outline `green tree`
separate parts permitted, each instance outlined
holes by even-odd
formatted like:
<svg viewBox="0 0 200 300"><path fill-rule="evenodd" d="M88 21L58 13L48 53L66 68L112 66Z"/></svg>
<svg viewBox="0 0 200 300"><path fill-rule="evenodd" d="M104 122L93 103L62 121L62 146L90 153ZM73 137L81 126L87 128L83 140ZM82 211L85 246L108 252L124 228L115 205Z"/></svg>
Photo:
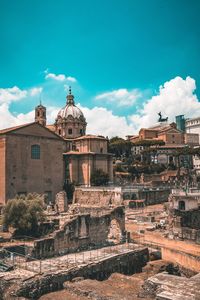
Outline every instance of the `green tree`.
<svg viewBox="0 0 200 300"><path fill-rule="evenodd" d="M131 149L132 143L130 141L124 140L124 139L117 136L112 138L109 141L109 152L114 154L116 158L121 158L123 156L127 157L131 156Z"/></svg>
<svg viewBox="0 0 200 300"><path fill-rule="evenodd" d="M8 201L4 209L3 216L3 223L6 227L10 226L14 228L17 234L28 235L33 235L37 234L38 226L40 222L44 221L44 202L42 197L36 194L30 194L26 196L17 197L14 199Z"/></svg>
<svg viewBox="0 0 200 300"><path fill-rule="evenodd" d="M109 178L108 174L104 172L104 171L100 169L96 169L96 170L92 172L91 177L91 184L94 186L99 186L103 185L104 186L108 184Z"/></svg>

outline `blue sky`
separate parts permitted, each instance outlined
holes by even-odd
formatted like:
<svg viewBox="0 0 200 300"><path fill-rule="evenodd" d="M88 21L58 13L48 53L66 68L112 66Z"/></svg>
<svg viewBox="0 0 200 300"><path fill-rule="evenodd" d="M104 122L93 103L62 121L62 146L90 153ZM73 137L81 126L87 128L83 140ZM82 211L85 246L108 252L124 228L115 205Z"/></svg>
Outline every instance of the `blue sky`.
<svg viewBox="0 0 200 300"><path fill-rule="evenodd" d="M184 91L182 98L174 98L174 106L179 99L185 103L181 113L196 115L197 98L193 98L194 106L192 111L187 108L189 102L185 102L185 96L198 97L200 81L200 20L199 16L200 6L200 1L196 0L98 0L71 1L63 0L28 0L0 0L0 38L1 42L0 53L0 104L8 104L7 109L12 116L17 116L21 113L26 114L25 119L29 120L27 114L32 111L39 99L39 93L30 93L33 88L41 88L43 102L52 109L63 106L65 102L66 86L71 85L77 100L86 111L90 110L89 121L94 122L91 116L95 107L105 108L105 116L109 111L115 116L121 117L129 128L123 128L129 133L144 124L149 125L150 121L141 122L137 120L144 115L146 103L156 96L160 96L160 85L164 89L165 82L171 82L172 86L176 77L181 77L176 82L174 89L178 90L181 83ZM20 96L18 91L18 99L11 99L5 98L5 93L16 93L16 90L9 90L15 86L21 91L27 91L26 95ZM63 81L47 74L66 75ZM186 91L184 87L188 87L187 76L189 76L190 89ZM171 110L164 109L163 114L169 115ZM0 124L1 128L7 126L6 122ZM6 111L4 107L0 112ZM157 117L155 112L154 121ZM16 121L12 118L11 123Z"/></svg>

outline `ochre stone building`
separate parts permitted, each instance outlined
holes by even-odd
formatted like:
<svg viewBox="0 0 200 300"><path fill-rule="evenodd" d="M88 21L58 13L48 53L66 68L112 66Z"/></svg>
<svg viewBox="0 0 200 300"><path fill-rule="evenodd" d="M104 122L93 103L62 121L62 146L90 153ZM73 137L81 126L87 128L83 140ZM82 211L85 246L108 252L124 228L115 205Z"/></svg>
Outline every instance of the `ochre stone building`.
<svg viewBox="0 0 200 300"><path fill-rule="evenodd" d="M199 138L198 134L191 133L185 133L178 129L177 128L176 123L170 123L172 124L164 123L160 123L160 124L150 128L141 128L138 135L133 136L129 137L129 140L133 143L137 143L138 141L147 140L163 141L167 145L174 145L172 146L178 145L182 145L186 144L191 146L195 146L199 145Z"/></svg>
<svg viewBox="0 0 200 300"><path fill-rule="evenodd" d="M112 155L107 153L107 140L103 137L91 135L86 135L88 136L83 136L75 139L72 146L73 150L64 153L64 157L66 165L66 170L68 170L69 177L70 181L73 181L78 184L89 186L91 177L92 171L96 169L102 169L104 172L109 174L110 182L113 178Z"/></svg>
<svg viewBox="0 0 200 300"><path fill-rule="evenodd" d="M66 183L73 182L78 185L90 186L92 172L96 169L101 169L108 174L111 182L113 179L113 174L112 155L107 152L108 146L108 140L102 136L86 135L86 128L87 124L84 116L81 110L75 105L74 98L70 88L65 107L59 111L54 124L50 125L46 125L46 108L41 104L36 107L35 112L35 122L4 130L0 130L0 204L4 205L7 200L14 197L17 194L26 194L31 192L44 193L47 195L49 201L54 201L56 193L62 190Z"/></svg>
<svg viewBox="0 0 200 300"><path fill-rule="evenodd" d="M6 200L13 198L17 194L25 194L33 192L42 193L46 193L50 202L54 199L56 193L63 189L64 174L63 161L62 156L66 146L62 138L39 124L34 122L34 123L24 125L13 128L6 129L0 131L0 203L1 205L5 204Z"/></svg>

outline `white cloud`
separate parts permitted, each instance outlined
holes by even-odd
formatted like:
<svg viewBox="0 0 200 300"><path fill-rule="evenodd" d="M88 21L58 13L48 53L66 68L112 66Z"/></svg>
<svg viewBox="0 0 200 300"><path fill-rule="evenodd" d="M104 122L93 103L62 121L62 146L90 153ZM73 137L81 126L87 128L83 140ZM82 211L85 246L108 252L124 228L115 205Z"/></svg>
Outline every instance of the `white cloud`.
<svg viewBox="0 0 200 300"><path fill-rule="evenodd" d="M12 113L10 110L10 104L13 102L20 101L25 98L28 100L42 91L42 87L34 87L30 89L26 90L21 90L19 87L15 86L11 88L0 88L0 117L1 115L0 122L0 129L1 129L18 125L27 123L35 121L34 120L34 111L31 111L26 114L22 113L18 114Z"/></svg>
<svg viewBox="0 0 200 300"><path fill-rule="evenodd" d="M61 108L62 107L56 107L50 106L52 107L47 107L47 122L48 124L52 124L54 123L57 116L58 112Z"/></svg>
<svg viewBox="0 0 200 300"><path fill-rule="evenodd" d="M111 137L118 135L119 136L124 137L129 134L132 134L134 129L132 125L129 125L126 118L120 116L114 115L112 111L102 107L95 107L91 109L90 109L86 107L81 107L80 104L78 105L82 112L83 112L87 122L87 133L95 134L100 135Z"/></svg>
<svg viewBox="0 0 200 300"><path fill-rule="evenodd" d="M76 78L72 77L73 76L69 76L65 78L67 79L66 80L73 82L76 82L77 81Z"/></svg>
<svg viewBox="0 0 200 300"><path fill-rule="evenodd" d="M27 95L27 90L22 90L16 86L15 86L11 88L0 88L0 103L10 103L14 101L17 101L21 99L26 97Z"/></svg>
<svg viewBox="0 0 200 300"><path fill-rule="evenodd" d="M161 111L164 117L169 116L169 122L175 121L175 115L184 114L186 118L200 116L200 103L195 93L196 85L195 80L190 77L185 78L177 77L160 86L158 94L154 96L143 104L142 108L133 115L126 117L116 115L112 112L113 111L103 107L93 107L95 108L82 107L79 103L78 105L85 115L87 123L87 133L98 134L111 137L116 135L124 137L129 134L136 134L141 127L146 127L153 126L157 121L158 117L157 113ZM33 88L29 90L21 90L17 87L5 89L0 89L0 129L34 121L34 110L26 114L14 114L9 111L9 106L12 101L18 101L30 95ZM47 107L47 116L48 124L53 124L60 107L52 107Z"/></svg>
<svg viewBox="0 0 200 300"><path fill-rule="evenodd" d="M0 116L1 114L0 123L0 129L6 128L23 124L31 122L35 121L34 120L34 111L32 111L26 114L21 113L16 116L10 112L9 107L10 106L6 103L4 103L0 105Z"/></svg>
<svg viewBox="0 0 200 300"><path fill-rule="evenodd" d="M31 89L30 90L30 95L33 96L37 95L41 93L43 89L42 87L35 87Z"/></svg>
<svg viewBox="0 0 200 300"><path fill-rule="evenodd" d="M75 82L77 81L76 78L75 78L71 76L67 76L63 74L59 74L57 75L53 73L48 73L48 70L45 70L45 79L49 79L49 78L54 80L63 82L64 81Z"/></svg>
<svg viewBox="0 0 200 300"><path fill-rule="evenodd" d="M194 93L196 88L195 80L188 76L185 80L180 77L176 77L173 79L164 83L164 85L160 86L158 95L154 96L143 104L143 108L136 114L129 117L129 119L133 124L135 129L137 130L142 127L146 127L154 125L158 119L158 112L162 112L163 116L169 118L169 122L174 122L176 115L184 114L186 118L200 116L200 103L197 97Z"/></svg>
<svg viewBox="0 0 200 300"><path fill-rule="evenodd" d="M120 107L125 106L129 106L133 105L136 101L138 99L141 97L141 94L138 89L134 89L129 91L126 89L119 89L110 92L106 92L96 96L96 100L102 100L106 102L107 103L113 103L118 106Z"/></svg>

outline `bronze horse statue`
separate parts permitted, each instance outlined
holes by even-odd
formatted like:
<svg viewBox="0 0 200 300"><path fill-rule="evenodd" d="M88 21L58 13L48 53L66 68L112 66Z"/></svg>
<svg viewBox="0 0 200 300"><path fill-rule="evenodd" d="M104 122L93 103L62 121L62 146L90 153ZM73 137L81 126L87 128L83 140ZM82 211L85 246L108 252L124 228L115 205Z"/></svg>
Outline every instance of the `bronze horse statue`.
<svg viewBox="0 0 200 300"><path fill-rule="evenodd" d="M167 122L168 121L168 117L164 118L162 116L161 112L158 113L159 117L158 122Z"/></svg>

